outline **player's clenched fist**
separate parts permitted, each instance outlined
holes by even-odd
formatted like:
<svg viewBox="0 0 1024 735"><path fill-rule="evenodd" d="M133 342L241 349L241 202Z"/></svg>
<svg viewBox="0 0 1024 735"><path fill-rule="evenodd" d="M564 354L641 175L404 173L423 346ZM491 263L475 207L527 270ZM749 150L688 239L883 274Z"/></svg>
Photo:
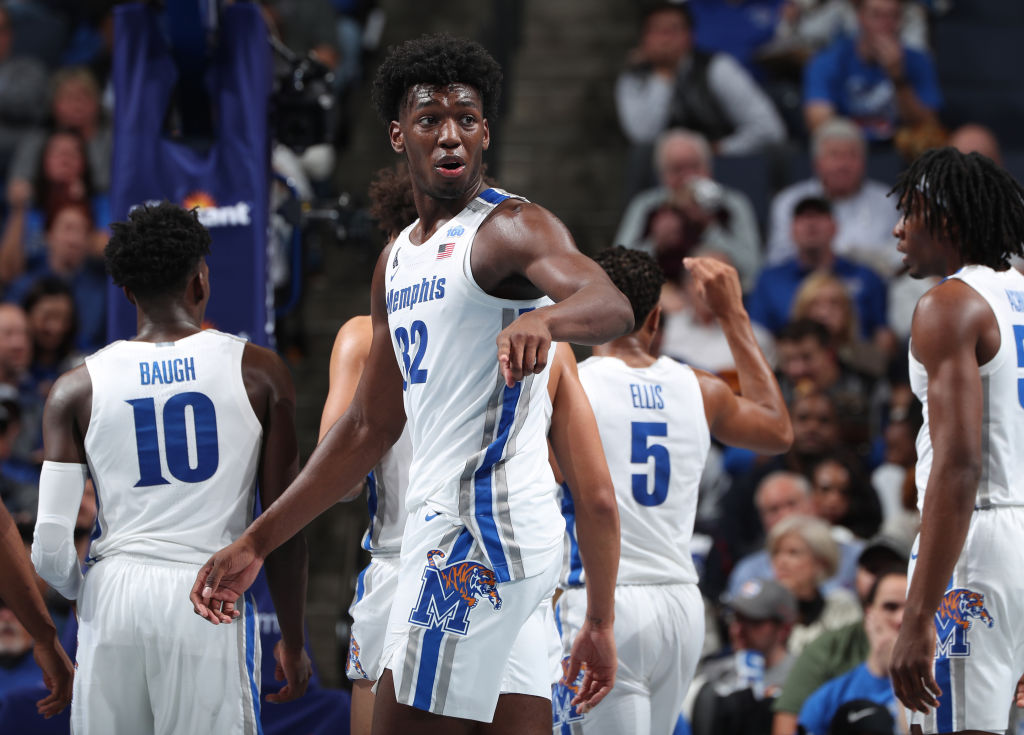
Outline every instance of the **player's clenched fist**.
<svg viewBox="0 0 1024 735"><path fill-rule="evenodd" d="M737 307L742 308L742 291L737 272L732 266L717 259L709 257L683 258L684 265L694 280L697 292L716 316L722 317Z"/></svg>
<svg viewBox="0 0 1024 735"><path fill-rule="evenodd" d="M546 367L551 340L551 335L543 315L543 310L536 310L524 313L500 332L496 339L498 354L499 366L507 386L511 388L526 375L540 373Z"/></svg>

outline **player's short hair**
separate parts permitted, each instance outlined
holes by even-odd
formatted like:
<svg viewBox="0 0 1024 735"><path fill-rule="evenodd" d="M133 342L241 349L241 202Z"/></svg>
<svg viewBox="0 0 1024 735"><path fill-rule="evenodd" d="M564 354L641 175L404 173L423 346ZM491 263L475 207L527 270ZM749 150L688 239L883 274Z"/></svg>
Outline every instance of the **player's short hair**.
<svg viewBox="0 0 1024 735"><path fill-rule="evenodd" d="M502 79L501 67L480 43L466 39L456 38L448 34L441 33L421 36L392 47L376 73L371 94L373 103L381 119L386 123L397 119L410 89L415 85L424 84L446 87L453 84L463 84L473 87L481 96L484 118L494 120L497 115Z"/></svg>
<svg viewBox="0 0 1024 735"><path fill-rule="evenodd" d="M934 237L949 237L966 263L983 265L999 270L1008 269L1013 256L1024 257L1024 190L1007 171L986 157L976 153L964 154L952 147L928 150L917 158L900 177L890 194L897 194L897 206L907 219L920 213L928 230Z"/></svg>
<svg viewBox="0 0 1024 735"><path fill-rule="evenodd" d="M115 285L127 288L137 297L148 299L162 297L180 292L201 263L203 257L210 253L211 237L205 227L199 222L196 210L186 210L177 205L165 201L155 205L142 205L131 211L126 221L111 223L112 235L104 251L106 267Z"/></svg>
<svg viewBox="0 0 1024 735"><path fill-rule="evenodd" d="M411 178L407 162L403 159L393 166L383 168L377 171L369 186L370 207L369 212L372 218L376 220L379 228L388 237L394 237L418 217L413 196Z"/></svg>
<svg viewBox="0 0 1024 735"><path fill-rule="evenodd" d="M634 317L634 330L640 329L647 316L659 302L661 286L665 281L665 276L660 266L651 256L643 252L618 245L607 248L598 254L595 260L606 272L614 284L628 299L632 308Z"/></svg>

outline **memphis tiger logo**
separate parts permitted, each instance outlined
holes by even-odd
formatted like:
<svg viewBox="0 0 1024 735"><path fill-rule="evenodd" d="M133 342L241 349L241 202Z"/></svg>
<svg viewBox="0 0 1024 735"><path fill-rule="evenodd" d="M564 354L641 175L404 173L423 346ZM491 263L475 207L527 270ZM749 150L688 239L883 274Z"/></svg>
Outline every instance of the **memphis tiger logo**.
<svg viewBox="0 0 1024 735"><path fill-rule="evenodd" d="M364 679L370 680L370 678L362 667L360 660L360 647L354 636L350 634L349 664L348 668L350 672L357 674Z"/></svg>
<svg viewBox="0 0 1024 735"><path fill-rule="evenodd" d="M935 615L935 623L937 638L935 657L965 657L970 655L970 645L967 639L967 633L972 627L975 620L979 620L989 628L993 627L995 621L984 605L984 595L965 588L954 588L946 592Z"/></svg>
<svg viewBox="0 0 1024 735"><path fill-rule="evenodd" d="M571 704L573 699L580 693L585 675L586 667L582 665L577 675L571 682L566 679L569 670L570 656L565 656L561 662L563 677L552 686L552 705L553 725L556 729L560 726L582 721L585 715L578 711L577 707Z"/></svg>
<svg viewBox="0 0 1024 735"><path fill-rule="evenodd" d="M435 563L435 557L444 557L445 553L437 548L426 553L428 564L424 569L419 597L409 617L409 623L430 629L441 628L447 632L464 635L468 632L470 610L476 606L481 598L486 599L496 611L501 609L502 601L496 587L496 579L493 571L482 564L471 561L456 562L443 568L438 567Z"/></svg>

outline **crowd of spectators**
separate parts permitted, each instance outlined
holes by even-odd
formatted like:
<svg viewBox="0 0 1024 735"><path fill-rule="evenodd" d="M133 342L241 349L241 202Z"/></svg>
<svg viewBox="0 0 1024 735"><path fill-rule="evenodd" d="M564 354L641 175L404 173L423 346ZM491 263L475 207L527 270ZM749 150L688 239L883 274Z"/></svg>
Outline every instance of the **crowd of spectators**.
<svg viewBox="0 0 1024 735"><path fill-rule="evenodd" d="M907 731L888 678L888 657L901 620L907 558L919 523L913 468L923 409L909 389L906 359L912 313L918 298L935 283L907 277L893 232L899 215L889 195L900 167L926 148L946 144L1002 162L999 144L985 125L969 124L948 131L942 124L942 96L927 34L933 5L906 0L691 0L650 6L615 88L620 127L631 147L624 208L615 242L652 253L666 272L659 352L727 377L735 374L723 335L695 297L678 260L689 254L707 255L731 262L739 272L757 339L774 367L793 420L794 444L784 456L765 457L714 445L701 487L695 548L708 612L709 641L684 713L694 733L850 733L850 712L888 733ZM811 176L777 181L760 220L741 176L716 181L714 171L731 157L795 156L808 160ZM896 162L889 177L868 176L869 162ZM732 100L744 97L743 116L733 113Z"/></svg>

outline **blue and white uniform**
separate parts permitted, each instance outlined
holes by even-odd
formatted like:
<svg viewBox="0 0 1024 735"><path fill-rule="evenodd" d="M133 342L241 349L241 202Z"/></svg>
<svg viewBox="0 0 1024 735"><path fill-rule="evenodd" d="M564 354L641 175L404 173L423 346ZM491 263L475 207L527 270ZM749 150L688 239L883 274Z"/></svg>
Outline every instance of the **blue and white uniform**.
<svg viewBox="0 0 1024 735"><path fill-rule="evenodd" d="M241 369L245 340L208 329L173 343L118 341L85 359L92 386L92 408L84 444L97 499L97 521L78 607L79 629L78 663L71 721L75 733L259 733L259 638L255 609L250 600L239 600L240 619L233 625L213 626L194 614L186 600L200 566L215 552L238 538L252 519L263 428L250 405Z"/></svg>
<svg viewBox="0 0 1024 735"><path fill-rule="evenodd" d="M943 693L936 708L927 715L907 712L911 724L922 724L924 733L970 730L1004 732L1008 721L1008 706L1024 664L1024 634L1018 622L1024 617L1024 581L1019 573L1024 567L1024 398L1024 277L1014 269L998 271L977 264L962 268L950 277L963 281L984 298L994 314L1000 333L1000 346L994 357L979 368L982 392L981 476L968 534L936 618L935 678ZM925 493L932 466L933 453L928 416L928 374L910 350L910 386L923 405L924 422L917 439L916 481L920 511L929 501ZM920 539L913 546L909 574L913 576Z"/></svg>
<svg viewBox="0 0 1024 735"><path fill-rule="evenodd" d="M490 722L500 692L516 691L550 697L551 675L546 640L552 621L549 601L557 581L564 524L555 499L555 484L547 459L547 369L507 388L498 367L496 336L521 314L552 303L546 298L519 301L496 298L482 291L472 275L471 257L475 234L493 210L510 196L488 188L419 246L409 239L414 223L399 235L390 253L385 275L388 318L397 359L403 373L404 402L413 449L406 506L409 512L402 544L398 588L388 628L383 665L393 671L397 701L437 713Z"/></svg>
<svg viewBox="0 0 1024 735"><path fill-rule="evenodd" d="M346 673L350 680L365 679L375 681L381 674L381 661L387 625L398 581L399 556L406 517L405 500L412 450L407 427L398 440L385 454L367 478L367 500L370 522L360 545L371 554L371 561L358 576L355 596L348 611L353 620Z"/></svg>
<svg viewBox="0 0 1024 735"><path fill-rule="evenodd" d="M575 690L559 684L553 701L555 732L612 733L634 732L671 733L698 660L704 637L704 610L690 548L698 497L698 486L710 444L702 394L694 370L664 356L647 368L632 368L616 357L592 357L579 365L580 380L591 402L618 500L621 534L621 550L616 592L615 638L618 642L619 668L615 686L608 696L590 712L583 716L567 705ZM560 597L556 612L566 657L585 617L586 599L580 562L575 556L574 530L569 518L567 565L563 569L564 594ZM563 500L563 509L571 510L571 500Z"/></svg>

